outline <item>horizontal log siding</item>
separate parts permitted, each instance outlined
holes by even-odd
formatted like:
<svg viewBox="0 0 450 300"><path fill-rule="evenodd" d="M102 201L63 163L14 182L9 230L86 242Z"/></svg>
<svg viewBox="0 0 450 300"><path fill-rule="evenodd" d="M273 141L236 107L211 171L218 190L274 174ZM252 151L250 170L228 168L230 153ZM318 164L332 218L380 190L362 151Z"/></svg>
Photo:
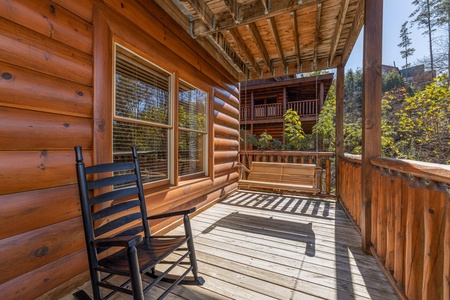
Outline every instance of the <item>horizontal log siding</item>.
<svg viewBox="0 0 450 300"><path fill-rule="evenodd" d="M92 118L92 106L93 92L91 87L29 70L24 68L0 62L0 91L0 105L15 108L47 112L64 115L70 115L88 118Z"/></svg>
<svg viewBox="0 0 450 300"><path fill-rule="evenodd" d="M87 278L81 275L87 268L74 163L73 145L83 145L85 160L88 165L98 158L93 141L101 142L97 147L110 142L105 134L112 126L101 119L94 121L94 109L108 107L113 100L95 97L94 82L94 10L98 8L111 32L110 38L118 38L127 46L145 51L141 53L170 72L177 72L180 78L212 94L211 113L211 173L209 177L180 182L179 186L147 188L146 193L150 214L194 206L205 207L237 187L238 174L236 165L239 133L238 89L235 79L221 66L211 60L206 52L152 2L107 0L103 2L88 0L73 1L59 0L14 0L0 2L0 115L0 233L1 264L0 287L4 299L33 299L48 292L53 298L68 291L64 287L73 278ZM176 219L172 218L164 222L152 223L152 231L166 230ZM97 78L97 89L112 82L112 78ZM105 125L102 132L94 134L100 123ZM95 76L110 76L109 72L96 72ZM95 103L95 98L106 103ZM130 39L120 39L120 35Z"/></svg>

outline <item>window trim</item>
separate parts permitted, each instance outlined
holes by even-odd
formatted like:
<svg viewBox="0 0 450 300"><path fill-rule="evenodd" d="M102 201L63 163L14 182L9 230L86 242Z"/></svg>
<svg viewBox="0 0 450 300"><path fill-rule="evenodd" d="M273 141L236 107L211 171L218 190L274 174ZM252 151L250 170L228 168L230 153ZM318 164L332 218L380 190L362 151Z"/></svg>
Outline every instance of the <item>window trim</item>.
<svg viewBox="0 0 450 300"><path fill-rule="evenodd" d="M179 174L178 149L178 145L179 131L187 132L191 132L203 134L203 139L202 144L203 152L202 159L203 171L182 175L178 175L180 181L185 181L203 177L211 177L211 171L210 164L212 164L210 157L210 152L212 149L208 146L213 142L210 140L211 132L210 120L211 116L210 111L210 106L213 106L210 101L212 93L209 92L197 87L196 85L192 84L187 80L183 79L178 76L177 79L177 87L176 92L177 104L175 109L177 118L177 126L175 126L177 131L177 164L176 169ZM204 131L185 128L180 127L178 118L179 110L179 83L201 91L205 94L206 101L205 102L205 109L204 111L206 120L205 121L205 127Z"/></svg>
<svg viewBox="0 0 450 300"><path fill-rule="evenodd" d="M178 71L170 72L135 52L132 47L126 46L114 38L113 43L112 100L112 107L111 122L115 121L119 121L141 125L168 129L168 139L167 143L168 151L168 179L145 183L143 188L148 189L165 185L176 186L182 185L185 182L194 179L199 179L204 177L213 179L213 156L212 152L213 150L211 136L212 138L211 111L213 106L211 102L213 92L210 92L203 88L199 88L187 80L181 78ZM168 125L164 124L124 117L116 115L116 87L115 76L116 72L117 50L133 61L134 56L140 64L141 60L151 68L154 68L168 75L169 79L169 104ZM206 94L205 108L204 112L205 116L205 130L199 130L180 127L178 118L179 114L179 90L180 84L199 90ZM202 145L203 150L202 159L203 170L198 172L179 176L179 161L178 156L179 148L179 131L203 134ZM111 145L110 149L111 161L113 157L113 127L111 127Z"/></svg>
<svg viewBox="0 0 450 300"><path fill-rule="evenodd" d="M171 163L171 155L173 147L173 141L171 137L173 135L174 125L174 120L173 113L175 105L173 103L174 92L173 81L174 74L162 68L134 51L128 47L124 46L115 39L113 42L113 55L112 88L112 105L111 124L115 121L119 121L129 123L141 125L166 129L168 130L167 151L167 178L150 182L143 183L145 189L150 188L173 184L173 163ZM145 63L149 67L160 71L164 73L168 76L169 82L168 93L169 91L168 104L168 124L159 123L118 116L116 114L116 85L117 63L117 56L118 48L125 57L131 60L136 57L138 63ZM111 125L111 146L110 148L111 162L114 157L113 147L114 141L114 133L113 135L114 126ZM129 54L134 57L126 55Z"/></svg>

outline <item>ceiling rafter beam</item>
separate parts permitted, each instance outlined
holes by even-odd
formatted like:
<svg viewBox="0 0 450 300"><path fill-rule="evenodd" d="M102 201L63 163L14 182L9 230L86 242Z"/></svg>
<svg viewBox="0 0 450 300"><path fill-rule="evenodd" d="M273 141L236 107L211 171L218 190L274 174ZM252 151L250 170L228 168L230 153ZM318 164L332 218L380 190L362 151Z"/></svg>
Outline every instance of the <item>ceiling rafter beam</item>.
<svg viewBox="0 0 450 300"><path fill-rule="evenodd" d="M332 64L335 57L337 47L339 43L345 20L350 1L351 0L342 0L341 5L338 16L337 20L337 24L335 27L335 29L330 49L329 60L330 64Z"/></svg>
<svg viewBox="0 0 450 300"><path fill-rule="evenodd" d="M233 28L228 31L234 40L236 44L246 57L249 62L249 67L254 70L254 71L258 76L260 79L262 76L262 71L259 65L255 60L253 55L240 34L237 29L238 28Z"/></svg>
<svg viewBox="0 0 450 300"><path fill-rule="evenodd" d="M206 37L211 43L234 68L239 72L243 74L248 78L249 73L248 69L246 65L240 58L226 39L222 33L218 32L214 34Z"/></svg>
<svg viewBox="0 0 450 300"><path fill-rule="evenodd" d="M301 73L301 58L300 47L299 38L298 25L296 12L295 10L291 12L291 19L293 27L293 34L295 50L295 55L297 68L297 72L300 73Z"/></svg>
<svg viewBox="0 0 450 300"><path fill-rule="evenodd" d="M227 12L220 15L216 15L215 22L215 29L207 29L201 26L196 26L193 30L195 37L199 37L207 35L217 31L230 29L237 26L243 25L247 25L256 21L265 19L269 17L273 17L296 10L304 8L309 6L316 5L323 2L325 0L304 0L300 2L289 0L279 0L270 2L270 9L266 15L265 8L261 1L257 1L250 4L240 6L239 13L239 24L236 24L234 19Z"/></svg>
<svg viewBox="0 0 450 300"><path fill-rule="evenodd" d="M194 9L198 14L200 19L203 21L208 28L213 30L215 27L215 18L213 13L205 2L204 0L187 0L187 1ZM173 0L178 2L180 1L178 0Z"/></svg>
<svg viewBox="0 0 450 300"><path fill-rule="evenodd" d="M283 70L283 71L286 75L287 72L287 68L286 61L284 56L280 38L279 35L278 30L275 19L274 17L271 17L267 19L273 38L274 36L277 51L280 58Z"/></svg>
<svg viewBox="0 0 450 300"><path fill-rule="evenodd" d="M347 37L345 46L344 46L341 58L341 60L340 64L341 64L345 65L349 57L350 57L351 51L359 35L363 25L364 21L364 7L365 1L360 1L355 14L352 24L352 26ZM329 62L332 63L334 62Z"/></svg>
<svg viewBox="0 0 450 300"><path fill-rule="evenodd" d="M317 68L317 64L318 48L320 28L321 18L322 3L319 3L317 4L316 21L315 35L314 46L313 66L313 70L316 70Z"/></svg>
<svg viewBox="0 0 450 300"><path fill-rule="evenodd" d="M253 37L259 51L262 55L264 62L272 75L274 74L274 70L269 57L268 53L261 36L257 27L255 23L251 23L247 26L250 31L250 32Z"/></svg>
<svg viewBox="0 0 450 300"><path fill-rule="evenodd" d="M238 24L239 22L239 8L238 4L236 0L224 0L225 4L229 11L231 16L233 19L235 24Z"/></svg>
<svg viewBox="0 0 450 300"><path fill-rule="evenodd" d="M266 14L267 15L270 11L271 1L269 0L260 0L264 8L264 14Z"/></svg>

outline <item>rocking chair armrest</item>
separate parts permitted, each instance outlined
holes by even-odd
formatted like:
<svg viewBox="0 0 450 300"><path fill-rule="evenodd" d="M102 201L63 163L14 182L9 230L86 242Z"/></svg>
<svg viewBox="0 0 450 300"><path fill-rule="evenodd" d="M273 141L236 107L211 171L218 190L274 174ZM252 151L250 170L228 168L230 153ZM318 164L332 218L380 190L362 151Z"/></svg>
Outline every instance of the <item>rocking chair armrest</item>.
<svg viewBox="0 0 450 300"><path fill-rule="evenodd" d="M185 210L171 212L159 214L147 217L148 220L163 218L171 217L173 216L186 215L195 212L196 208L195 207Z"/></svg>
<svg viewBox="0 0 450 300"><path fill-rule="evenodd" d="M107 238L103 238L97 239L93 241L94 246L98 248L103 247L121 247L128 248L134 246L142 241L142 236L138 235L136 236L123 236Z"/></svg>

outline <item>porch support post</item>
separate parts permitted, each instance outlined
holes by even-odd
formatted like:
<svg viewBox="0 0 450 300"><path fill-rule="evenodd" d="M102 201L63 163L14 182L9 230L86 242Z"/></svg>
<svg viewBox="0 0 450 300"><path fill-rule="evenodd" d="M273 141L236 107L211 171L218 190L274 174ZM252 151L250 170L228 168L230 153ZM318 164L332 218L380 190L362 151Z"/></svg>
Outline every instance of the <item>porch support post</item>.
<svg viewBox="0 0 450 300"><path fill-rule="evenodd" d="M381 108L382 86L382 75L381 71L382 59L382 30L383 0L366 0L364 11L364 42L363 65L363 94L362 113L363 117L362 132L362 168L361 173L362 205L361 220L362 250L370 254L372 221L372 166L370 162L371 158L381 155Z"/></svg>
<svg viewBox="0 0 450 300"><path fill-rule="evenodd" d="M287 89L285 86L283 89L283 109L282 113L283 119L283 132L285 129L285 125L284 114L286 113L287 107ZM285 144L285 137L283 133L282 140L283 144Z"/></svg>
<svg viewBox="0 0 450 300"><path fill-rule="evenodd" d="M339 165L339 155L344 152L344 81L345 77L344 70L344 65L340 64L337 68L336 87L336 118L335 155L336 184L336 194L337 200L341 201L340 189L341 185Z"/></svg>

